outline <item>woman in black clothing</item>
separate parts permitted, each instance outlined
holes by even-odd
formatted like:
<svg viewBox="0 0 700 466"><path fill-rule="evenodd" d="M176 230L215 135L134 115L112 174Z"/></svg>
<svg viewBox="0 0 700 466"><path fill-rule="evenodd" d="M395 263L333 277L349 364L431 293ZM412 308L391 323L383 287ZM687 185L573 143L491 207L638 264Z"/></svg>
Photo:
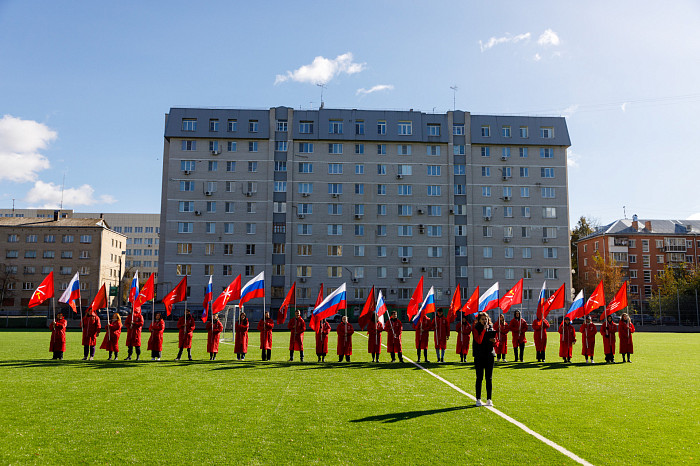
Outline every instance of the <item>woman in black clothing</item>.
<svg viewBox="0 0 700 466"><path fill-rule="evenodd" d="M495 332L487 312L479 312L476 322L473 328L473 353L476 372L476 406L493 406L492 399L492 375L493 371L495 354L494 350ZM483 404L481 400L482 381L485 375L486 381L487 401Z"/></svg>

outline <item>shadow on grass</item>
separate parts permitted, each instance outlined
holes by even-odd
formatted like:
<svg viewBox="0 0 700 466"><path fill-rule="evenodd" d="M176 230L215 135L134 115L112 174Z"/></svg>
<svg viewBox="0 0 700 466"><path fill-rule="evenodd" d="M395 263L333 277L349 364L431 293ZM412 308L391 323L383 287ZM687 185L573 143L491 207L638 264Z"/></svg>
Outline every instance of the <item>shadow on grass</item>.
<svg viewBox="0 0 700 466"><path fill-rule="evenodd" d="M466 406L459 406L446 408L426 410L409 411L370 416L358 419L348 421L354 423L363 422L370 422L393 423L412 419L423 416L455 411L476 408L473 404Z"/></svg>

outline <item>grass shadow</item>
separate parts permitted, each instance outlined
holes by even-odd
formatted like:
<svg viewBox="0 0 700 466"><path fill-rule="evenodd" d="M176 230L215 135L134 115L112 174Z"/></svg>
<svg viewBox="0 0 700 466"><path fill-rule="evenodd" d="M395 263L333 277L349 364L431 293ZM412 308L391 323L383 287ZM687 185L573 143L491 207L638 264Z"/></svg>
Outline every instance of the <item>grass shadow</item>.
<svg viewBox="0 0 700 466"><path fill-rule="evenodd" d="M358 419L355 419L348 421L353 423L366 422L370 422L393 423L413 419L424 416L474 408L476 408L475 404L474 405L460 406L437 409L423 410L409 411L370 416Z"/></svg>

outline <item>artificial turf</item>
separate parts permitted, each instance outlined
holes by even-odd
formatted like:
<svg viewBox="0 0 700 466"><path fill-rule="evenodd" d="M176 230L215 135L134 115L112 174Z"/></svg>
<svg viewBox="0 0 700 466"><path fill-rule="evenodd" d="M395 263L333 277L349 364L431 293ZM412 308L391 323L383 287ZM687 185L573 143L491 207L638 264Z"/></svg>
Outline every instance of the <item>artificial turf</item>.
<svg viewBox="0 0 700 466"><path fill-rule="evenodd" d="M473 401L411 364L390 364L385 353L380 364L371 364L364 337L355 334L353 362L316 364L313 339L307 339L306 362L288 362L288 333L275 332L271 362L261 362L254 332L246 361L236 361L231 344L222 343L218 361L208 362L205 333L195 333L192 361L176 361L177 333L165 333L163 362L123 361L125 347L118 361L106 361L106 352L98 350L96 361L82 361L79 332L69 332L65 361L50 361L47 332L0 332L0 421L5 439L0 444L0 464L35 463L180 463L309 464L365 463L400 464L517 462L527 464L574 464L570 459L484 408L473 408ZM525 362L499 364L494 373L494 403L498 409L593 464L672 464L700 462L699 334L636 333L633 364L585 365L575 346L574 364L558 363L556 337L550 339L547 364L534 363L534 347L525 348ZM474 391L474 366L459 364L452 337L444 364L427 363L425 367L473 395ZM414 359L412 332L404 333L405 354ZM336 360L333 334L328 362ZM602 360L602 345L598 342L598 361Z"/></svg>

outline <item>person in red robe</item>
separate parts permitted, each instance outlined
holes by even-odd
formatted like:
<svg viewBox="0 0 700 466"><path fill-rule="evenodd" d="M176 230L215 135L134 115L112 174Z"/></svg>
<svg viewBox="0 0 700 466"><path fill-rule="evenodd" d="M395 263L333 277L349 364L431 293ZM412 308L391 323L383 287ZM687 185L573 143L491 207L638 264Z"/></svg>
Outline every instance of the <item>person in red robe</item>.
<svg viewBox="0 0 700 466"><path fill-rule="evenodd" d="M387 334L387 350L391 355L391 362L395 362L395 357L398 353L399 362L403 362L402 349L402 330L403 326L400 320L398 319L396 311L392 311L389 320L385 325L384 330Z"/></svg>
<svg viewBox="0 0 700 466"><path fill-rule="evenodd" d="M141 348L141 338L142 328L144 324L144 319L141 312L135 313L132 309L132 313L125 319L125 325L127 332L126 344L128 348L128 352L126 360L131 360L131 358L134 348L136 353L136 360L140 360Z"/></svg>
<svg viewBox="0 0 700 466"><path fill-rule="evenodd" d="M300 361L304 362L304 350L303 345L304 335L306 328L306 324L299 310L296 310L294 318L291 318L288 324L288 327L290 331L290 340L289 347L290 355L289 362L293 361L294 351L299 351L300 355Z"/></svg>
<svg viewBox="0 0 700 466"><path fill-rule="evenodd" d="M342 362L345 357L346 362L350 362L350 357L352 354L352 335L354 331L353 325L347 322L347 317L343 315L341 322L336 328L337 336L337 354L339 357L339 362Z"/></svg>
<svg viewBox="0 0 700 466"><path fill-rule="evenodd" d="M374 313L372 322L368 323L368 351L372 356L372 362L379 362L379 356L381 352L382 338L381 333L384 329L384 325L379 321L376 313Z"/></svg>
<svg viewBox="0 0 700 466"><path fill-rule="evenodd" d="M325 357L328 352L328 346L329 334L331 330L331 326L330 325L325 318L320 321L319 325L315 333L316 341L316 354L318 358L318 362L325 362Z"/></svg>
<svg viewBox="0 0 700 466"><path fill-rule="evenodd" d="M545 362L545 355L547 343L547 330L550 326L550 323L544 318L540 320L535 319L532 323L533 333L537 356L537 362Z"/></svg>
<svg viewBox="0 0 700 466"><path fill-rule="evenodd" d="M262 361L269 361L271 357L272 339L272 330L274 327L274 320L271 319L269 312L265 312L264 319L258 322L257 328L260 333L260 348L262 351Z"/></svg>
<svg viewBox="0 0 700 466"><path fill-rule="evenodd" d="M147 349L151 351L152 361L160 361L163 342L163 336L165 324L159 312L155 314L155 320L150 323L149 330L151 334L148 341Z"/></svg>
<svg viewBox="0 0 700 466"><path fill-rule="evenodd" d="M495 323L494 329L497 333L494 346L495 351L497 358L497 362L503 361L504 362L506 361L509 326L506 322L504 314L499 314L499 320Z"/></svg>
<svg viewBox="0 0 700 466"><path fill-rule="evenodd" d="M599 331L603 338L605 358L606 363L614 363L615 347L616 339L615 334L618 329L618 325L614 323L612 315L608 315L606 319L601 326Z"/></svg>
<svg viewBox="0 0 700 466"><path fill-rule="evenodd" d="M66 347L66 332L67 322L64 318L62 313L60 311L56 316L55 321L51 323L49 327L51 331L50 350L53 354L52 360L62 360Z"/></svg>
<svg viewBox="0 0 700 466"><path fill-rule="evenodd" d="M90 310L83 319L82 338L82 344L84 348L84 355L83 360L94 360L95 350L101 327L101 323L100 319L93 310Z"/></svg>
<svg viewBox="0 0 700 466"><path fill-rule="evenodd" d="M597 332L596 326L592 323L592 319L590 315L587 315L585 321L580 327L579 331L582 337L582 355L584 355L587 363L593 364L594 351L595 347L595 339Z"/></svg>
<svg viewBox="0 0 700 466"><path fill-rule="evenodd" d="M114 360L118 360L119 344L119 340L122 328L121 316L115 312L112 316L110 324L107 326L105 335L101 344L100 349L104 349L108 351L109 355L108 360L112 360L112 355L114 352Z"/></svg>
<svg viewBox="0 0 700 466"><path fill-rule="evenodd" d="M518 353L520 362L523 362L523 356L525 344L527 343L526 332L528 329L528 323L522 318L519 310L515 310L513 319L509 322L509 327L511 331L512 343L515 355L515 361L518 362Z"/></svg>
<svg viewBox="0 0 700 466"><path fill-rule="evenodd" d="M220 335L223 330L223 326L219 319L218 313L213 315L211 321L207 322L206 327L208 333L207 344L207 351L210 356L210 360L215 360L218 353L219 347Z"/></svg>
<svg viewBox="0 0 700 466"><path fill-rule="evenodd" d="M446 317L443 316L443 310L438 308L436 317L431 322L431 327L434 331L434 343L438 362L444 363L444 357L447 341L450 335L450 327L449 322Z"/></svg>
<svg viewBox="0 0 700 466"><path fill-rule="evenodd" d="M630 355L633 354L633 344L632 335L636 330L627 313L623 313L618 327L619 345L619 351L622 356L624 362L631 362Z"/></svg>
<svg viewBox="0 0 700 466"><path fill-rule="evenodd" d="M187 349L188 360L192 361L191 350L193 334L195 327L195 321L190 312L189 309L185 309L184 315L178 319L177 326L179 330L179 341L178 345L179 349L178 354L175 360L178 361L182 358L183 349Z"/></svg>
<svg viewBox="0 0 700 466"><path fill-rule="evenodd" d="M421 362L421 349L423 352L424 358L424 362L428 363L429 361L427 358L427 351L432 321L428 319L421 316L418 323L414 328L415 332L414 337L415 341L415 345L417 352L417 362Z"/></svg>
<svg viewBox="0 0 700 466"><path fill-rule="evenodd" d="M560 334L559 356L567 363L571 363L572 352L573 350L573 345L576 341L576 333L569 317L565 317L564 321L560 325L558 331Z"/></svg>
<svg viewBox="0 0 700 466"><path fill-rule="evenodd" d="M461 321L456 321L456 331L458 335L456 343L456 353L460 355L460 362L466 362L467 356L469 351L472 328L471 324L467 320L462 317Z"/></svg>
<svg viewBox="0 0 700 466"><path fill-rule="evenodd" d="M236 323L235 330L235 337L234 350L237 360L244 360L247 353L248 345L248 340L249 322L245 313L241 312L239 317L239 321Z"/></svg>

